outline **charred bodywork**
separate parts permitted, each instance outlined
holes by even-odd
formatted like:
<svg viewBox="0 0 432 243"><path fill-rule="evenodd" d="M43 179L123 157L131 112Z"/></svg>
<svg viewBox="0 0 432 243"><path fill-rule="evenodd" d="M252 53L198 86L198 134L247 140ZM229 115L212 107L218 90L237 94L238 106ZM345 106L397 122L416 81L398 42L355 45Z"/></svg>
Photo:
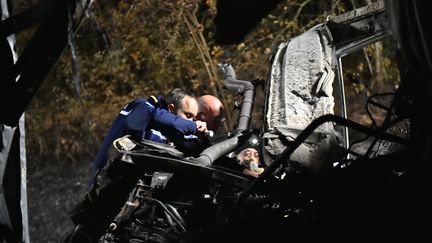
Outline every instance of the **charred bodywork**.
<svg viewBox="0 0 432 243"><path fill-rule="evenodd" d="M237 127L228 139L206 149L197 157L184 158L174 148L146 143L137 143L124 138L116 142L120 155L111 163L111 167L125 166L134 168L130 181L119 189L122 193L114 193L109 186L93 190L93 195L108 195L104 200L115 201L119 204L108 213L102 205L94 208L98 213L110 217L101 224L98 217L86 218L88 209L84 206L76 208L73 218L77 226L67 239L72 242L81 242L89 236L89 241L114 242L278 242L282 239L293 242L309 242L318 240L342 242L403 242L409 239L417 239L416 231L407 223L415 219L408 200L413 195L409 178L412 168L409 156L409 133L393 134L390 128L406 118L396 114L396 103L386 108L388 119L379 127L365 126L347 119L346 114L341 61L341 57L388 36L389 24L382 1L371 6L331 19L280 45L273 55L270 72L265 86L266 102L263 126L259 133L262 139L261 151L266 168L259 178L250 178L225 166L231 162L227 155L243 144L250 133L249 124L257 81L238 80L230 64L220 64L225 76L225 88L244 96ZM381 153L358 154L351 149L348 131L356 131L374 138L364 145ZM341 99L335 101L333 87L339 85ZM399 145L383 148L376 141L382 141ZM341 115L334 114L334 107L339 101ZM123 196L112 200L113 195ZM123 147L119 144L133 144ZM101 196L94 196L97 202Z"/></svg>
<svg viewBox="0 0 432 243"><path fill-rule="evenodd" d="M431 158L431 118L425 113L432 108L430 33L426 31L427 7L419 1L379 1L367 7L333 18L280 45L273 55L269 76L266 82L266 104L263 126L259 134L263 142L261 150L266 168L259 178L251 178L225 166L231 161L227 155L243 144L249 135L249 122L257 82L237 80L233 67L227 64L220 65L225 74L225 87L243 96L241 113L237 128L229 138L205 150L197 157L184 158L175 148L141 141L137 142L123 138L115 143L120 153L102 173L100 181L71 213L75 228L66 234L63 242L278 242L282 239L292 242L331 241L340 242L427 242L430 238L423 220L430 214L430 202L426 196L430 188L429 171ZM393 38L396 44L400 63L401 83L389 107L374 102L387 111L386 119L380 127L367 127L347 119L341 58L350 53L386 37ZM352 150L348 129L356 131L374 138L363 155ZM393 135L391 128L401 120L410 123L409 132ZM2 105L2 123L11 124L18 116L10 117ZM340 91L340 100L335 100L333 90L336 85ZM381 147L379 141L396 144L389 149ZM340 114L334 114L334 105L340 104ZM16 112L24 111L21 105Z"/></svg>

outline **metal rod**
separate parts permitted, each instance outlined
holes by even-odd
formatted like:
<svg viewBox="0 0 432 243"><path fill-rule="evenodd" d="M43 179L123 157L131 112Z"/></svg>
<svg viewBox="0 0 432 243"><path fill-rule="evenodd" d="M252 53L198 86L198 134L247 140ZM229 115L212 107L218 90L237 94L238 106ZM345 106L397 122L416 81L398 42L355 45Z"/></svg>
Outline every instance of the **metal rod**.
<svg viewBox="0 0 432 243"><path fill-rule="evenodd" d="M250 186L243 191L238 198L236 202L236 206L240 204L256 189L259 184L264 182L280 165L282 165L297 148L299 146L313 133L316 128L323 124L327 122L333 122L350 128L369 135L386 140L393 141L400 144L408 145L408 140L405 138L386 133L381 130L375 130L370 128L338 116L329 114L319 117L311 122L283 152L269 165L259 177L252 182Z"/></svg>
<svg viewBox="0 0 432 243"><path fill-rule="evenodd" d="M377 32L376 34L366 38L362 39L357 42L354 42L342 47L337 49L335 53L338 59L354 52L359 50L368 45L379 41L384 38L388 36L388 32Z"/></svg>
<svg viewBox="0 0 432 243"><path fill-rule="evenodd" d="M340 56L337 60L338 65L337 66L337 75L339 83L340 93L340 100L342 112L341 110L341 116L346 119L347 119L346 100L344 88L344 83L342 71L342 61ZM345 148L348 148L349 146L349 134L348 129L346 126L343 130L343 135L344 139L343 144Z"/></svg>

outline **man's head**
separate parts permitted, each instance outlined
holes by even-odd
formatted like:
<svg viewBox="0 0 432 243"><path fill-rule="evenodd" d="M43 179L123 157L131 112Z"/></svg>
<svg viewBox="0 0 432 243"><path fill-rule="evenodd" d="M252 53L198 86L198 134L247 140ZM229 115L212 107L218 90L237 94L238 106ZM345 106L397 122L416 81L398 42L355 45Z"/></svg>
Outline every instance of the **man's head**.
<svg viewBox="0 0 432 243"><path fill-rule="evenodd" d="M257 162L258 166L259 165L260 159L258 149L259 151L260 144L260 140L258 136L254 133L250 133L246 134L241 137L244 142L243 143L235 152L237 160L241 163L245 161L252 161Z"/></svg>
<svg viewBox="0 0 432 243"><path fill-rule="evenodd" d="M197 116L198 110L198 104L193 94L183 90L176 88L171 91L165 95L164 99L167 106L167 110L185 119L189 120L193 120L194 117Z"/></svg>
<svg viewBox="0 0 432 243"><path fill-rule="evenodd" d="M256 163L258 165L260 165L260 159L258 151L254 148L253 147L249 147L242 150L237 153L237 160L241 163L245 162L246 161L252 161Z"/></svg>
<svg viewBox="0 0 432 243"><path fill-rule="evenodd" d="M258 177L264 170L261 163L259 152L258 153L260 144L259 138L256 134L252 134L246 135L247 141L235 151L236 158L240 165L244 167L243 173L251 176Z"/></svg>
<svg viewBox="0 0 432 243"><path fill-rule="evenodd" d="M198 109L199 107L197 118L199 120L206 122L207 126L208 129L211 130L216 131L219 127L224 119L223 117L224 113L224 108L222 103L219 99L214 96L210 95L204 95L198 98Z"/></svg>

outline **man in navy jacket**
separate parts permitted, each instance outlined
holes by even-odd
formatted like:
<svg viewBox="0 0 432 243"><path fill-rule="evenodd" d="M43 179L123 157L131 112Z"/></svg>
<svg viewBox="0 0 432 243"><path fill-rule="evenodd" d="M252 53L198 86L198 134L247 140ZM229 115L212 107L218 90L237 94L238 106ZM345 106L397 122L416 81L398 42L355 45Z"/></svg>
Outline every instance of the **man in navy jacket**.
<svg viewBox="0 0 432 243"><path fill-rule="evenodd" d="M127 135L131 135L133 139L139 140L146 139L163 143L168 143L170 137L189 135L194 133L206 131L206 123L201 121L192 121L198 112L198 105L194 95L178 88L173 90L163 97L159 96L158 98L151 96L147 99L139 98L129 103L122 109L110 128L98 152L92 167L92 175L94 176L100 168L106 165L108 156L108 151L115 139Z"/></svg>

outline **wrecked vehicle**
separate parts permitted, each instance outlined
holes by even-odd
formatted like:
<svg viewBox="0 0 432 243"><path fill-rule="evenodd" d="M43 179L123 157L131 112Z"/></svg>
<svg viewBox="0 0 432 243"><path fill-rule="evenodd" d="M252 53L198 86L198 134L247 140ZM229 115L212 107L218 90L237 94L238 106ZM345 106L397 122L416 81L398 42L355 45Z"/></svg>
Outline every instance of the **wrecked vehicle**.
<svg viewBox="0 0 432 243"><path fill-rule="evenodd" d="M144 141L133 141L126 137L115 140L114 145L120 153L105 170L105 181L92 190L70 214L76 227L65 236L64 242L278 242L282 239L292 242L331 241L342 242L403 242L418 237L408 223L413 219L408 199L411 193L408 175L411 168L406 156L410 137L409 128L397 133L392 129L400 123L409 124L411 119L396 111L399 91L390 95L393 99L389 105L381 103L375 98L389 94L373 94L367 103L385 110L385 119L382 125L369 127L347 119L343 77L342 58L368 45L389 37L389 23L382 1L333 18L280 45L273 55L269 74L265 84L266 104L263 118L264 123L258 134L261 139L260 151L266 170L257 178L249 177L231 168L227 164L236 163L229 154L248 141L253 133L249 127L256 86L261 82L238 80L231 64L220 64L225 76L224 87L243 96L237 127L227 139L212 146L196 157L184 157L175 147ZM350 142L350 132L366 135L367 139ZM334 91L337 86L339 102L335 100ZM339 115L335 114L335 106L339 106ZM355 149L360 143L363 150Z"/></svg>
<svg viewBox="0 0 432 243"><path fill-rule="evenodd" d="M430 214L430 163L432 156L430 116L432 91L429 80L432 74L430 42L432 37L425 26L429 22L427 2L418 1L378 1L372 5L335 17L280 45L274 53L268 78L265 82L266 106L263 118L264 124L260 131L262 160L267 166L259 178L250 178L217 162L231 159L226 155L249 140L249 121L256 83L238 80L231 65L221 66L225 72L228 89L243 95L243 103L237 128L229 138L206 150L198 158L185 158L174 148L158 144L132 141L126 139L117 141L118 155L107 170L105 183L89 193L70 215L76 227L65 235L64 242L278 242L282 240L293 242L330 241L337 242L430 242L428 224L423 223ZM11 56L2 55L2 72L6 72L6 82L2 83L1 110L2 136L11 138L16 136L3 132L3 124L14 126L66 43L68 6L64 1L47 1L49 8L21 23L20 16L2 22L2 51L11 49L6 44L6 36L23 28L46 12L51 13L25 55L14 65ZM378 126L365 126L347 119L342 63L341 58L383 38L390 38L400 56L401 82L388 104L377 102L376 98L387 94L373 94L367 103L386 111L385 120ZM19 184L26 184L20 181L10 187L2 182L1 198L7 203L2 204L0 239L8 241L7 236L25 229L25 210L20 210ZM369 138L358 143L352 141L350 135L355 131ZM3 173L5 163L20 156L1 157ZM401 121L409 128L401 132L394 131ZM355 150L356 144L366 149Z"/></svg>

